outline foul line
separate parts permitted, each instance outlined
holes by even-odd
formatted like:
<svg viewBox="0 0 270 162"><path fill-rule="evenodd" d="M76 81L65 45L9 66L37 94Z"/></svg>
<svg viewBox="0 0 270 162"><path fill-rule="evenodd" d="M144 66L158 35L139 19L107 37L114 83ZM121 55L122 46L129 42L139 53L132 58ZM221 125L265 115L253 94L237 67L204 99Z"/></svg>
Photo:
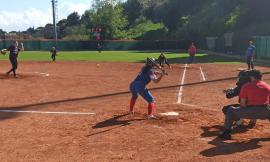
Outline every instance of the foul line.
<svg viewBox="0 0 270 162"><path fill-rule="evenodd" d="M47 77L51 75L49 73L35 72L24 72L30 74L35 74L43 76L41 77Z"/></svg>
<svg viewBox="0 0 270 162"><path fill-rule="evenodd" d="M177 102L179 105L182 101L183 90L185 78L187 66L187 64L185 64L185 66L183 67L185 67L183 72L182 79L180 85L179 91L178 94L178 98Z"/></svg>
<svg viewBox="0 0 270 162"><path fill-rule="evenodd" d="M206 79L206 78L203 71L201 66L200 65L200 70L203 81L207 80Z"/></svg>
<svg viewBox="0 0 270 162"><path fill-rule="evenodd" d="M203 107L196 105L184 103L181 103L181 105L192 107L202 109L200 108L204 108Z"/></svg>
<svg viewBox="0 0 270 162"><path fill-rule="evenodd" d="M0 112L7 113L26 113L41 114L56 114L71 115L95 115L95 113L91 113L75 112L53 112L37 111L30 111L14 110L0 110Z"/></svg>

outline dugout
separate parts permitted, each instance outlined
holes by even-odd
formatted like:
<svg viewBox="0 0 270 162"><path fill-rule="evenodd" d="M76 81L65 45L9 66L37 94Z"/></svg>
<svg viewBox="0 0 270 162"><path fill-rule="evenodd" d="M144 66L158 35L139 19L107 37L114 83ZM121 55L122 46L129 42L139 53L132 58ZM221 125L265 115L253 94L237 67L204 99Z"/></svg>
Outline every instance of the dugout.
<svg viewBox="0 0 270 162"><path fill-rule="evenodd" d="M263 58L261 59L265 58L269 59L270 57L270 36L255 36L254 39L254 43L256 47L256 56L259 58Z"/></svg>

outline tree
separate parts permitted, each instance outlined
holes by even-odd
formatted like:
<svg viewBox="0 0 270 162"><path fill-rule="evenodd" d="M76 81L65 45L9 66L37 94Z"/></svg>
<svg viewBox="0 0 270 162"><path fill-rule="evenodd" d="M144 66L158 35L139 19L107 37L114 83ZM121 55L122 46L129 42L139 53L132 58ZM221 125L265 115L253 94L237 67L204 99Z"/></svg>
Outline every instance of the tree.
<svg viewBox="0 0 270 162"><path fill-rule="evenodd" d="M43 33L44 31L43 35L44 33L44 38L49 39L53 39L54 37L54 28L53 24L46 24L44 28L44 29Z"/></svg>
<svg viewBox="0 0 270 162"><path fill-rule="evenodd" d="M162 23L154 23L150 20L148 20L144 17L142 16L135 20L134 24L129 28L128 34L128 38L137 39L163 39L167 38L165 37L167 30ZM154 35L156 36L153 36Z"/></svg>
<svg viewBox="0 0 270 162"><path fill-rule="evenodd" d="M75 12L71 13L69 16L68 14L67 21L67 26L73 26L80 25L80 17L77 12Z"/></svg>
<svg viewBox="0 0 270 162"><path fill-rule="evenodd" d="M92 23L91 20L92 18L91 17L93 12L91 11L93 10L86 10L83 15L82 15L80 20L80 24L83 24L89 27L90 27Z"/></svg>
<svg viewBox="0 0 270 162"><path fill-rule="evenodd" d="M31 27L26 30L26 34L33 35L35 34L35 28L33 27Z"/></svg>
<svg viewBox="0 0 270 162"><path fill-rule="evenodd" d="M68 34L62 39L69 40L88 40L90 36L90 35L89 31L85 25L79 25L81 26L76 26L68 27L67 26L66 31Z"/></svg>
<svg viewBox="0 0 270 162"><path fill-rule="evenodd" d="M142 11L143 7L141 3L140 4L139 0L128 0L127 2L123 4L124 12L124 13L127 17L129 24L130 25L134 23L136 19L140 17L142 15Z"/></svg>
<svg viewBox="0 0 270 162"><path fill-rule="evenodd" d="M1 29L0 30L0 36L3 36L6 32Z"/></svg>
<svg viewBox="0 0 270 162"><path fill-rule="evenodd" d="M62 38L66 36L66 32L67 24L68 23L67 19L64 19L60 20L57 24L58 29L59 27L59 38Z"/></svg>
<svg viewBox="0 0 270 162"><path fill-rule="evenodd" d="M123 8L121 5L118 5L114 6L109 3L104 3L102 7L97 9L92 15L92 21L93 27L99 27L103 29L103 33L102 33L105 37L107 39L118 39L125 38L125 34L126 34L125 30L127 26L128 22L126 16L124 15Z"/></svg>

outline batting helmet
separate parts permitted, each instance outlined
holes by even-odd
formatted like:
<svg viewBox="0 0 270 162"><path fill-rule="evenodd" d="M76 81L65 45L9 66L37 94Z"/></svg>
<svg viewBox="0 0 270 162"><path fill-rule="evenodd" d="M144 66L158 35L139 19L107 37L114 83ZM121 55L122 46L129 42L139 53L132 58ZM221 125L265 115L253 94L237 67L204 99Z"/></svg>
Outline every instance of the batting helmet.
<svg viewBox="0 0 270 162"><path fill-rule="evenodd" d="M146 61L146 66L153 67L154 67L156 63L155 64L155 59L153 58L147 58Z"/></svg>

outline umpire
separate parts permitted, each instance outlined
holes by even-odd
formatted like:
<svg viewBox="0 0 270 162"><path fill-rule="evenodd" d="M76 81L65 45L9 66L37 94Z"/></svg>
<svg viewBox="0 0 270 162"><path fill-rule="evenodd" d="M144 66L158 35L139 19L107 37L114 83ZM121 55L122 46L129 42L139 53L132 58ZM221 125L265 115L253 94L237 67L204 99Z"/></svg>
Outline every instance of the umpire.
<svg viewBox="0 0 270 162"><path fill-rule="evenodd" d="M239 97L240 103L240 107L230 107L227 111L225 119L225 126L226 130L221 134L219 136L220 138L227 139L231 139L232 126L235 120L236 121L237 121L242 118L243 119L263 119L261 120L269 119L270 121L270 86L264 82L262 80L262 75L260 71L256 70L252 70L249 72L249 76L251 81L250 83L246 83L241 89Z"/></svg>
<svg viewBox="0 0 270 162"><path fill-rule="evenodd" d="M14 79L15 78L17 77L16 72L16 68L17 70L18 63L17 59L19 52L24 50L23 44L21 44L21 48L18 47L18 41L16 41L6 50L10 51L9 58L10 62L12 66L12 67L6 74L7 77L10 73L11 72L13 72Z"/></svg>

